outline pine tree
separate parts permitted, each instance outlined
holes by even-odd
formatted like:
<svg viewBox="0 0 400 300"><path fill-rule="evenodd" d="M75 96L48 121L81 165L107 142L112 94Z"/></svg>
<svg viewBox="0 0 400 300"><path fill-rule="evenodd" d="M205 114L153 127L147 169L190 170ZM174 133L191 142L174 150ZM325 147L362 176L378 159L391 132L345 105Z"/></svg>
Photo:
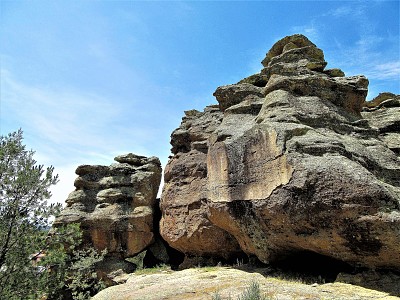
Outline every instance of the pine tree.
<svg viewBox="0 0 400 300"><path fill-rule="evenodd" d="M28 149L22 144L23 138L22 129L5 136L0 136L0 299L23 299L36 298L41 291L38 282L38 267L31 263L32 254L38 253L45 247L49 218L57 213L60 209L60 205L48 205L47 200L51 195L49 188L58 182L58 176L53 175L54 168L41 166L33 159L34 151Z"/></svg>
<svg viewBox="0 0 400 300"><path fill-rule="evenodd" d="M82 248L82 233L79 224L70 224L49 230L51 217L55 217L60 211L61 205L48 204L47 201L51 195L49 188L58 182L58 176L53 174L54 170L52 166L46 168L39 164L33 159L34 151L28 151L23 143L23 133L21 129L6 136L0 136L0 299L16 300L25 299L37 299L44 298L49 300L64 299L86 299L104 287L103 283L97 279L95 265L104 259L105 252L99 253L93 248L88 247Z"/></svg>

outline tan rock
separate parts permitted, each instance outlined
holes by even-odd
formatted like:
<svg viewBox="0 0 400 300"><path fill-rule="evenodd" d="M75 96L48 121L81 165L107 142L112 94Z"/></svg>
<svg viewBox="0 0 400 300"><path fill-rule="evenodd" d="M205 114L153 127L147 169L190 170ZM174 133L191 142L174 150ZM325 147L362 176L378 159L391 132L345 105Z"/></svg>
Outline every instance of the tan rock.
<svg viewBox="0 0 400 300"><path fill-rule="evenodd" d="M220 122L221 114L218 109L208 108L203 113L197 112L186 113L180 128L172 134L173 151L178 153L169 161L165 169L164 178L164 185L160 205L162 212L162 218L160 224L160 233L170 246L190 256L199 256L206 255L217 256L227 259L241 251L236 241L225 231L211 223L207 218L207 206L205 201L207 197L207 156L204 152L208 152L208 145L207 140L210 135L217 127ZM206 143L200 151L193 144L201 141L202 138ZM182 136L188 137L182 140Z"/></svg>
<svg viewBox="0 0 400 300"><path fill-rule="evenodd" d="M219 103L219 107L222 112L226 110L226 109L247 99L250 97L264 97L264 90L251 84L247 83L240 83L240 84L224 86L218 88L214 93L214 95L217 99Z"/></svg>
<svg viewBox="0 0 400 300"><path fill-rule="evenodd" d="M67 206L55 221L54 226L79 222L83 231L85 244L91 245L100 250L107 249L107 259L122 260L126 257L130 257L140 252L151 244L154 240L153 213L156 203L156 197L161 177L161 166L159 160L153 157L148 158L131 154L116 157L120 163L109 166L96 166L84 165L77 168L76 172L79 176L75 181L76 190L71 193L66 201Z"/></svg>
<svg viewBox="0 0 400 300"><path fill-rule="evenodd" d="M379 93L379 95L374 98L374 99L370 101L366 101L364 104L365 107L372 108L377 106L386 100L395 98L396 96L395 94L387 92L382 92L384 93Z"/></svg>
<svg viewBox="0 0 400 300"><path fill-rule="evenodd" d="M397 99L386 99L371 111L361 112L367 93L368 80L364 76L342 77L340 72L322 72L325 64L322 51L302 35L295 35L281 40L271 48L263 62L264 68L261 73L248 78L247 82L218 88L215 94L220 105L211 111L186 114L180 127L172 135L173 154L165 171L165 183L161 204L162 213L161 232L167 242L189 256L193 253L199 256L237 256L240 250L266 263L275 262L304 252L336 259L352 266L400 269L399 237L400 223L400 165L395 138L399 134ZM264 89L257 86L261 78L268 81ZM265 97L258 93L263 90Z"/></svg>
<svg viewBox="0 0 400 300"><path fill-rule="evenodd" d="M263 67L267 67L270 62L272 58L280 55L283 53L289 51L287 50L298 48L310 46L315 46L308 38L303 35L299 34L295 34L295 35L288 36L280 40L273 45L273 46L268 52L265 58L262 62Z"/></svg>
<svg viewBox="0 0 400 300"><path fill-rule="evenodd" d="M394 300L399 299L392 290L386 290L381 286L376 290L339 282L323 284L307 284L300 281L281 278L273 276L263 276L263 274L270 271L267 269L245 270L230 268L198 268L175 272L164 270L157 271L153 273L129 276L126 283L105 289L91 299L96 300L104 300L113 299L117 300L128 299L136 299L157 300L161 299L172 300L184 299L209 300L217 293L224 299L236 299L254 282L259 283L261 294L271 299L308 299L317 300L321 299L332 300L342 299L347 300Z"/></svg>

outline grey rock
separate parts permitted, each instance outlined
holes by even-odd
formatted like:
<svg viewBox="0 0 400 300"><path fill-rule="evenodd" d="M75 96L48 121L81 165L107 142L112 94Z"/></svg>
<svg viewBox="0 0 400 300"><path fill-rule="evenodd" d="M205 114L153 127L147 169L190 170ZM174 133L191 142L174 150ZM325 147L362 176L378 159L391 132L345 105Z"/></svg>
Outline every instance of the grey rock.
<svg viewBox="0 0 400 300"><path fill-rule="evenodd" d="M263 67L267 67L272 59L272 58L280 55L286 51L290 49L295 49L295 47L300 48L310 46L315 46L308 38L303 35L299 34L295 34L295 35L288 36L276 42L268 52L265 58L262 62ZM289 44L291 46L284 47Z"/></svg>
<svg viewBox="0 0 400 300"><path fill-rule="evenodd" d="M238 84L219 87L214 93L214 96L218 99L219 105L221 111L225 111L229 107L233 105L237 104L241 102L249 97L253 97L255 96L260 97L264 97L264 92L263 88L257 87L251 84L243 83Z"/></svg>
<svg viewBox="0 0 400 300"><path fill-rule="evenodd" d="M140 252L153 243L155 231L153 220L153 215L156 208L156 198L161 178L161 167L159 159L154 157L148 158L131 154L117 156L116 160L121 162L107 166L97 166L84 165L77 168L76 172L79 176L74 183L76 190L71 193L66 201L67 205L53 223L55 227L71 223L80 223L83 232L84 244L93 246L99 250L107 249L107 255L102 265L98 270L101 274L103 266L108 273L113 270L122 269L126 271L131 269L124 259ZM102 278L108 278L103 273ZM112 284L112 280L107 283Z"/></svg>
<svg viewBox="0 0 400 300"><path fill-rule="evenodd" d="M325 63L322 51L302 35L294 35L281 40L272 47L263 61L264 69L258 74L248 77L239 83L218 88L215 95L219 104L219 111L214 107L208 112L193 112L185 116L180 127L172 135L173 154L165 170L165 183L161 199L162 218L160 225L161 234L170 245L186 254L186 262L197 256L206 260L215 257L232 257L242 252L256 257L266 263L305 251L337 259L354 266L400 269L399 243L400 217L400 166L398 136L399 107L396 96L383 97L372 106L364 105L369 81L363 76L345 77L340 70L323 70Z"/></svg>
<svg viewBox="0 0 400 300"><path fill-rule="evenodd" d="M341 69L335 68L333 69L327 69L322 72L325 74L326 74L331 77L344 77L345 75L345 74Z"/></svg>

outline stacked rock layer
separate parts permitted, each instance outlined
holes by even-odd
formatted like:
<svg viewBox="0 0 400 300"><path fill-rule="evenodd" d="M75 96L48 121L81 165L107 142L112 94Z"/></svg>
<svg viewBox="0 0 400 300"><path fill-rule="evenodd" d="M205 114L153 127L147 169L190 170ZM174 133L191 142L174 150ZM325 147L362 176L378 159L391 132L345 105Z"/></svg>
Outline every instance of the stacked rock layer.
<svg viewBox="0 0 400 300"><path fill-rule="evenodd" d="M180 126L172 133L171 140L173 155L165 169L165 182L161 202L162 218L160 226L161 235L173 247L190 256L204 256L231 257L242 251L266 263L303 252L315 253L359 266L400 269L400 138L400 97L392 94L382 96L372 104L365 104L368 82L364 76L345 77L340 69L325 70L324 53L303 35L293 35L282 39L273 46L262 63L264 67L261 72L244 79L236 84L219 87L214 94L220 105L207 107L203 112L187 111Z"/></svg>
<svg viewBox="0 0 400 300"><path fill-rule="evenodd" d="M153 212L157 203L156 198L161 178L161 165L159 159L155 157L148 158L131 154L115 157L116 163L110 166L92 165L81 165L76 170L77 178L74 183L76 190L71 193L66 201L68 205L54 222L55 226L72 223L79 223L84 233L84 243L93 245L98 250L107 249L108 256L121 259L135 255L154 242Z"/></svg>

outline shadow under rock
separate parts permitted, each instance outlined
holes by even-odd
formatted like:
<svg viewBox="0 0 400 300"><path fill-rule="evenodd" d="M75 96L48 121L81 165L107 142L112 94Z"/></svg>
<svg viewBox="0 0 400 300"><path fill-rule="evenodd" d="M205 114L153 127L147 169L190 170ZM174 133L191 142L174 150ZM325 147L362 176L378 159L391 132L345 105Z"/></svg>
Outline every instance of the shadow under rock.
<svg viewBox="0 0 400 300"><path fill-rule="evenodd" d="M292 252L288 255L282 255L281 258L268 265L264 264L254 257L249 257L249 263L233 266L236 268L248 272L259 273L265 276L269 276L276 277L291 281L296 281L308 284L312 284L316 283L320 284L337 282L346 283L362 287L387 293L393 296L400 296L400 272L389 270L372 270L356 268L342 261L312 252L308 251Z"/></svg>
<svg viewBox="0 0 400 300"><path fill-rule="evenodd" d="M385 292L393 296L400 297L400 273L392 270L367 270L361 271L354 274L348 273L340 273L337 277L336 282L348 283L370 289Z"/></svg>

